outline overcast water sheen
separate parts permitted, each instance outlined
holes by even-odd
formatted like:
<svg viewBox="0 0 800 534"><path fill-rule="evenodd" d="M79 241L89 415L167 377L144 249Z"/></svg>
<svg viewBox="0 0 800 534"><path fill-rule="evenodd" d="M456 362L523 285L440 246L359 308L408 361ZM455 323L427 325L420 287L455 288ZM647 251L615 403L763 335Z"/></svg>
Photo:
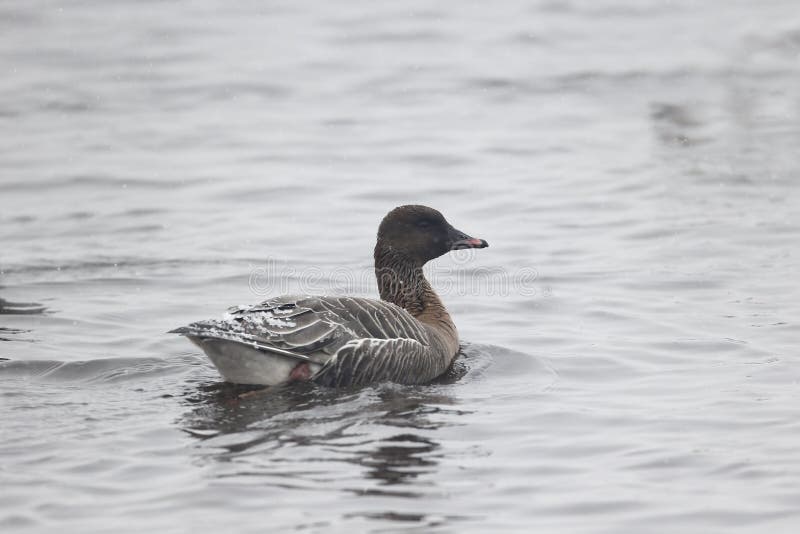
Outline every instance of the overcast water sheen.
<svg viewBox="0 0 800 534"><path fill-rule="evenodd" d="M796 0L675 1L381 2L42 1L3 0L0 11L0 294L0 483L0 531L19 533L327 532L790 533L800 532L800 260L800 17ZM252 393L225 385L203 354L166 330L286 291L375 296L371 254L378 222L391 207L419 202L440 209L457 228L491 243L488 249L450 254L427 268L459 328L464 353L447 376L428 386L384 385L337 392L304 386Z"/></svg>

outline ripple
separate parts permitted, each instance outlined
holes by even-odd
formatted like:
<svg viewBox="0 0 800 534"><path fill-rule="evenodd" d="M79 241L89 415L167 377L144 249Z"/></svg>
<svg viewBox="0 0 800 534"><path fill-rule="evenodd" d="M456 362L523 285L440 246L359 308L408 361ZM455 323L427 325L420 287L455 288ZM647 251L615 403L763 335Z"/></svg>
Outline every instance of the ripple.
<svg viewBox="0 0 800 534"><path fill-rule="evenodd" d="M53 177L49 179L25 181L11 181L0 183L0 191L12 192L38 190L45 188L50 190L57 189L67 189L74 190L84 188L92 188L95 193L99 190L104 190L124 188L134 188L157 189L161 190L179 188L185 186L187 182L184 178L174 179L164 178L154 179L131 176L118 176L94 174L81 174L77 175Z"/></svg>
<svg viewBox="0 0 800 534"><path fill-rule="evenodd" d="M110 358L99 360L77 361L66 362L51 360L12 360L0 361L0 375L9 378L32 380L45 383L113 383L125 381L147 380L174 373L187 371L186 361L170 361L153 358Z"/></svg>
<svg viewBox="0 0 800 534"><path fill-rule="evenodd" d="M0 315L34 315L43 314L48 311L47 307L35 302L13 302L0 298Z"/></svg>

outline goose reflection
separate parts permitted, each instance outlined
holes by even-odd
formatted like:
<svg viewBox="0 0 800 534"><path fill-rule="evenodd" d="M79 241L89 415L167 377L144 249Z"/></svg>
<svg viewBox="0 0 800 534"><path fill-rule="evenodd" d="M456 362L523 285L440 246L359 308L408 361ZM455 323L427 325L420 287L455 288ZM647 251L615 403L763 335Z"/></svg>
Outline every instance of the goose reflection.
<svg viewBox="0 0 800 534"><path fill-rule="evenodd" d="M183 397L189 409L179 422L180 427L199 442L199 457L215 463L218 477L264 476L266 482L289 488L311 489L321 484L338 486L341 490L370 495L375 494L414 497L422 494L400 486L419 485L418 478L436 471L440 458L441 445L436 439L436 430L446 424L453 424L453 416L465 413L458 410L447 382L456 379L459 370L455 369L437 384L429 386L400 386L391 384L346 391L323 389L306 384L257 390L224 384L206 386Z"/></svg>

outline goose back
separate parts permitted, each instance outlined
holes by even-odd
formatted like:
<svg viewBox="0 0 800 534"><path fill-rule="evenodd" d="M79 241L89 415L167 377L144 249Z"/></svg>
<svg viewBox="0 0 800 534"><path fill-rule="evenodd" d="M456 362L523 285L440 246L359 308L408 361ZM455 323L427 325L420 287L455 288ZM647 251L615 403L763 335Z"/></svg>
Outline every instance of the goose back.
<svg viewBox="0 0 800 534"><path fill-rule="evenodd" d="M184 335L195 340L219 340L243 344L292 356L302 356L320 364L324 363L349 341L363 338L386 339L403 338L415 340L424 345L429 345L429 334L425 326L403 309L391 303L367 298L346 297L293 296L289 295L269 299L255 306L231 308L223 318L196 322L170 332Z"/></svg>

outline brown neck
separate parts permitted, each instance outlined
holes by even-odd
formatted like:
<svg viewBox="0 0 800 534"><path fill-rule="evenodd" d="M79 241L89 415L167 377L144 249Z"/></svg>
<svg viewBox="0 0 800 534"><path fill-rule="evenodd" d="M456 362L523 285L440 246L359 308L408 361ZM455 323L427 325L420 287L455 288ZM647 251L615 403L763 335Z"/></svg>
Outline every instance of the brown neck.
<svg viewBox="0 0 800 534"><path fill-rule="evenodd" d="M431 332L437 334L430 339L436 339L450 356L455 355L458 350L458 332L447 310L426 279L422 270L423 262L411 258L378 241L375 248L375 270L381 299L402 307L421 322L431 327Z"/></svg>
<svg viewBox="0 0 800 534"><path fill-rule="evenodd" d="M450 319L444 306L424 275L421 262L401 253L379 241L376 245L374 254L375 262L375 270L381 299L395 304L405 309L414 316L423 321L439 318L443 315Z"/></svg>

